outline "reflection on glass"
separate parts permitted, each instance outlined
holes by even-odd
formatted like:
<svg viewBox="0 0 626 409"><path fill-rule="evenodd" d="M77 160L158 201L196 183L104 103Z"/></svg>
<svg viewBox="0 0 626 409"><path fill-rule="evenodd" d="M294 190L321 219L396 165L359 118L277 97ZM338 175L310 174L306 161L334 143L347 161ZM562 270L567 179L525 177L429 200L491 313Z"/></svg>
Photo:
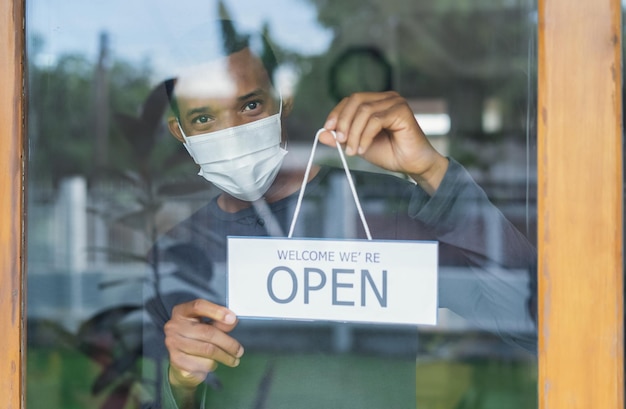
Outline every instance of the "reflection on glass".
<svg viewBox="0 0 626 409"><path fill-rule="evenodd" d="M28 347L28 408L173 407L194 399L205 407L536 408L534 293L535 184L533 120L533 6L526 2L480 2L470 7L461 2L334 2L282 0L260 10L253 1L221 2L198 10L196 2L182 1L174 19L168 2L151 2L150 8L115 1L89 7L44 1L28 5L29 68ZM347 99L334 112L344 119L354 111L383 124L385 136L421 159L404 161L395 153L350 155L356 188L375 239L439 241L439 323L431 327L245 319L235 325L211 314L212 308L226 304L226 235L286 236L314 134L322 126L341 99L361 91L373 92L363 99ZM335 149L321 149L305 195L295 237L360 238L365 237ZM201 314L187 301L203 299ZM207 357L222 362L214 372L212 363ZM328 132L321 141L333 145ZM350 139L345 148L356 150Z"/></svg>

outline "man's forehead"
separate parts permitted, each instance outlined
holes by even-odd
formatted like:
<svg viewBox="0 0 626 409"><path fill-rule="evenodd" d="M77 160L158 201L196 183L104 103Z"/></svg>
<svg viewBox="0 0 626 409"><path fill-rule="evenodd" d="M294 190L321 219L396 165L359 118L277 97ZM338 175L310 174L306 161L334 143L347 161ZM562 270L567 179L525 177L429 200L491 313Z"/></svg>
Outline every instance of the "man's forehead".
<svg viewBox="0 0 626 409"><path fill-rule="evenodd" d="M226 98L235 96L242 86L248 88L265 88L269 83L268 75L259 59L245 49L229 56L188 67L179 74L175 87L175 94L177 98L200 98L204 97L219 98Z"/></svg>
<svg viewBox="0 0 626 409"><path fill-rule="evenodd" d="M211 97L222 98L234 95L236 92L236 85L229 71L226 59L221 59L200 64L186 69L177 79L175 87L175 94L177 98L192 98Z"/></svg>

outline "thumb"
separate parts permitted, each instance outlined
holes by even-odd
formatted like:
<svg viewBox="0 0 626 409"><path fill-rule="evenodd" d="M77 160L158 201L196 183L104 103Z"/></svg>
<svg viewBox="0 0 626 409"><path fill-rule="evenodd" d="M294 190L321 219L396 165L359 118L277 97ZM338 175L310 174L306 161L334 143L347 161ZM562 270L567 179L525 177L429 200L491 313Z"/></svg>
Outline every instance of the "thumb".
<svg viewBox="0 0 626 409"><path fill-rule="evenodd" d="M207 373L203 372L191 372L183 370L178 369L170 365L169 372L169 378L171 386L187 389L192 389L196 388L199 384L203 382L207 375Z"/></svg>
<svg viewBox="0 0 626 409"><path fill-rule="evenodd" d="M331 130L328 130L324 128L322 128L318 131L319 133L319 141L324 144L333 147L337 146L336 145L336 135L335 131Z"/></svg>

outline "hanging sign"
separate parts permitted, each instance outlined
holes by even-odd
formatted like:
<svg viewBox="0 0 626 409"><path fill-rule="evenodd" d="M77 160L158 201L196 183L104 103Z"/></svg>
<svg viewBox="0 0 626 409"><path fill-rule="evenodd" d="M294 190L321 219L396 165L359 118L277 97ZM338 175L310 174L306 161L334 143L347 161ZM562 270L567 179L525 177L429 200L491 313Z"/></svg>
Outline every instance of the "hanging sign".
<svg viewBox="0 0 626 409"><path fill-rule="evenodd" d="M289 232L288 238L228 237L228 307L242 317L405 324L436 324L437 308L437 285L438 243L426 241L388 241L372 240L340 143L336 144L356 206L368 240L292 239L293 234L320 133L327 131L321 128L316 134Z"/></svg>
<svg viewBox="0 0 626 409"><path fill-rule="evenodd" d="M437 308L437 269L438 257L437 242L289 239L238 237L228 237L228 307L242 317L405 324L436 324Z"/></svg>

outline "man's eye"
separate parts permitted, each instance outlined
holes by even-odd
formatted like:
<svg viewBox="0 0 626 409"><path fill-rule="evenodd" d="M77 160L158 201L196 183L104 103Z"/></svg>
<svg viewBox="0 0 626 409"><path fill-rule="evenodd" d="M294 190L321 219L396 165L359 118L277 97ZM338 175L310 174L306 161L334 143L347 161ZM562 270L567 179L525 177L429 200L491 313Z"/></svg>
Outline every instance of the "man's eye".
<svg viewBox="0 0 626 409"><path fill-rule="evenodd" d="M193 119L192 122L195 124L204 124L210 121L210 117L206 115L202 115Z"/></svg>
<svg viewBox="0 0 626 409"><path fill-rule="evenodd" d="M247 103L246 103L244 107L244 111L250 111L254 110L258 108L260 104L258 101L251 101Z"/></svg>

